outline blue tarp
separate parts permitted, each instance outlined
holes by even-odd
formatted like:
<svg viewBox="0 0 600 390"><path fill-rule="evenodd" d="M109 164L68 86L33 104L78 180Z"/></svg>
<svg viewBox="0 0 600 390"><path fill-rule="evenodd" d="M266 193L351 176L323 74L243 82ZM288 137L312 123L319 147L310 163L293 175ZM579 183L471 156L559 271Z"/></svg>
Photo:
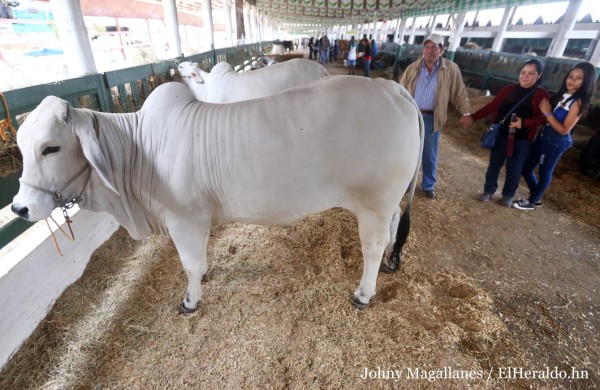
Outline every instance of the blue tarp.
<svg viewBox="0 0 600 390"><path fill-rule="evenodd" d="M62 49L52 48L43 48L45 49L29 52L24 54L28 56L38 57L54 55L60 55L64 54Z"/></svg>

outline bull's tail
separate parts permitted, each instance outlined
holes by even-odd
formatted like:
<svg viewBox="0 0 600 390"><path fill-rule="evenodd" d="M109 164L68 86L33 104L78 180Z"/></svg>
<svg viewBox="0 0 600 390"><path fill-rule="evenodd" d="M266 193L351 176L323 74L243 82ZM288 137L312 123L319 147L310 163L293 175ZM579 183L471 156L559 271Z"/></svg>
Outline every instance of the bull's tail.
<svg viewBox="0 0 600 390"><path fill-rule="evenodd" d="M410 186L409 198L399 222L396 234L396 238L392 249L387 257L387 266L382 263L382 270L385 272L396 272L400 264L402 257L402 249L408 237L410 229L410 210L417 183L418 174L421 162L424 140L424 124L423 119L412 97L402 88L404 97L405 95L413 103L418 112L420 139L420 148L418 161L415 170Z"/></svg>

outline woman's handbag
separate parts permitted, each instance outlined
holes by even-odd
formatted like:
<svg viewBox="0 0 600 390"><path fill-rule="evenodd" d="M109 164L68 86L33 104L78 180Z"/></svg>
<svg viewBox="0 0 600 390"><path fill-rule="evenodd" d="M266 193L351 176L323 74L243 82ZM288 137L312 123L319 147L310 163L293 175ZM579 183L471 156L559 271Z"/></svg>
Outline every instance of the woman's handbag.
<svg viewBox="0 0 600 390"><path fill-rule="evenodd" d="M501 128L503 121L499 123L492 123L484 132L481 137L480 143L480 147L489 149L493 148L495 144Z"/></svg>
<svg viewBox="0 0 600 390"><path fill-rule="evenodd" d="M484 132L481 137L480 141L480 145L482 148L491 149L493 148L500 133L500 129L505 122L522 102L535 92L536 88L534 88L526 95L516 104L513 107L505 116L501 121L496 123L492 123Z"/></svg>

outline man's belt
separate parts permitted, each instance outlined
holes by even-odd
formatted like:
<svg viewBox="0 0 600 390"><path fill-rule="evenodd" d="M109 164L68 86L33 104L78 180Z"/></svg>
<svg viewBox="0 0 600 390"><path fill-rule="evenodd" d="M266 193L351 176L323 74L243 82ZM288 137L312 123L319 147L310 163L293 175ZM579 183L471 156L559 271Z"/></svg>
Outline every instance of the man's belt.
<svg viewBox="0 0 600 390"><path fill-rule="evenodd" d="M434 114L434 110L428 110L420 109L421 114L424 115L432 115Z"/></svg>

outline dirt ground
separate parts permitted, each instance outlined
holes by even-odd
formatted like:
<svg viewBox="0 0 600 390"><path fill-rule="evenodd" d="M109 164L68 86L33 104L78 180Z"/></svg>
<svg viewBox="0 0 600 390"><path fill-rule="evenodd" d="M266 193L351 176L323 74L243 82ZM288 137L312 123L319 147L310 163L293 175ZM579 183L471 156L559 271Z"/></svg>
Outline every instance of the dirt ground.
<svg viewBox="0 0 600 390"><path fill-rule="evenodd" d="M600 252L600 183L577 173L577 153L591 131L577 128L575 145L561 161L542 208L527 212L478 201L489 154L477 146L483 123L466 130L459 125L457 113L452 113L441 139L437 200L428 200L418 191L412 209L412 227L401 268L396 274L380 274L376 296L367 310L356 311L349 300L359 282L362 266L355 216L339 208L303 219L291 228L233 224L213 228L209 244L209 272L200 309L190 316L177 315L177 306L184 293L186 279L173 244L166 237L134 242L122 228L95 253L83 277L61 296L47 318L0 373L0 389L240 389L244 388L339 389L395 388L402 389L600 389L600 298L598 292ZM333 74L346 71L340 66L329 66ZM474 104L483 104L487 98L474 97ZM524 182L518 192L527 196Z"/></svg>

